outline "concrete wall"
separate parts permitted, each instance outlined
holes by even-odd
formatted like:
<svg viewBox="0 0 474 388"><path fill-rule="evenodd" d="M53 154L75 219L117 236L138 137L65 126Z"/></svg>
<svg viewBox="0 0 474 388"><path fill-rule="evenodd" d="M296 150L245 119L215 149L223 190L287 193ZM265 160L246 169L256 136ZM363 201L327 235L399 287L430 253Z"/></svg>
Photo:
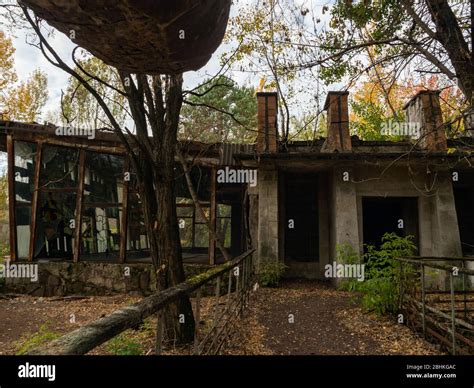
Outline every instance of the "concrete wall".
<svg viewBox="0 0 474 388"><path fill-rule="evenodd" d="M418 197L418 218L419 252L421 256L433 256L437 257L448 256L462 256L461 246L450 171L443 171L427 174L427 168L416 168L412 166L410 171L405 167L392 167L383 173L383 167L357 167L355 171L355 188L360 210L362 197L370 196L389 197ZM360 248L362 248L363 236L361 232L360 239ZM430 192L426 192L426 188L431 188ZM363 214L359 214L362 220Z"/></svg>
<svg viewBox="0 0 474 388"><path fill-rule="evenodd" d="M324 279L325 265L336 260L338 246L348 244L363 253L363 218L362 197L412 197L417 199L418 215L418 231L409 216L415 209L406 209L406 227L411 235L416 231L419 237L418 246L420 256L462 256L450 171L427 172L427 166L421 166L392 166L385 172L383 166L357 165L352 163L340 163L335 167L320 173L318 198L319 218L319 263L296 263L289 274L295 276ZM283 219L279 221L279 213L283 214L284 187L279 187L279 177L277 169L268 164L259 168L259 178L258 187L249 192L250 200L251 227L253 242L258 250L259 260L284 260L283 230L286 224ZM348 173L348 181L344 181L344 173ZM431 192L426 192L426 188L431 188Z"/></svg>

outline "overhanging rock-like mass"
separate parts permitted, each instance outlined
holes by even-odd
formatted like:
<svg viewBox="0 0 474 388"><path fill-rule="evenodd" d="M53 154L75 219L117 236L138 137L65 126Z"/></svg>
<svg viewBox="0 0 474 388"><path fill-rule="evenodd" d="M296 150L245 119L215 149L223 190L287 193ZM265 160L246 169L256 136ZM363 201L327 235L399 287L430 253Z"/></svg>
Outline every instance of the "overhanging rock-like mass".
<svg viewBox="0 0 474 388"><path fill-rule="evenodd" d="M37 16L45 20L52 26L71 37L75 35L74 43L86 49L108 64L129 72L154 74L159 73L170 74L199 69L206 64L221 42L228 22L231 0L23 0L22 3L33 10Z"/></svg>

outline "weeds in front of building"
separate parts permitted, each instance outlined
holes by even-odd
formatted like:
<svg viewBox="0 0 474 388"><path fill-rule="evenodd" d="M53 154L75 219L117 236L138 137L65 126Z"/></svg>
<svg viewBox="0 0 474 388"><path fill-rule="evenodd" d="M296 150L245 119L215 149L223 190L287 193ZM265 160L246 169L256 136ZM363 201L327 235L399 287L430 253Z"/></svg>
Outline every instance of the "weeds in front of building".
<svg viewBox="0 0 474 388"><path fill-rule="evenodd" d="M388 314L393 315L398 314L400 293L400 264L394 259L398 257L413 256L416 251L416 247L411 236L401 237L393 233L386 233L382 238L382 243L379 248L369 245L366 246L366 252L362 257L349 245L342 245L337 248L337 252L338 262L342 262L347 264L351 264L363 262L366 266L365 276L365 280L360 282L357 278L341 281L340 288L346 290L360 293L362 297L361 300L363 306L367 311L371 311L381 315Z"/></svg>

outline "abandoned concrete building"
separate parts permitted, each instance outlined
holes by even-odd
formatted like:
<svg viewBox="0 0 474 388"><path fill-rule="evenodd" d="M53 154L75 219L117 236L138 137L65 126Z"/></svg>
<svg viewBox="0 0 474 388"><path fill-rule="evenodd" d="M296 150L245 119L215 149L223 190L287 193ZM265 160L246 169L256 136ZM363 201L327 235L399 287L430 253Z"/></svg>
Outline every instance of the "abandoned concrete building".
<svg viewBox="0 0 474 388"><path fill-rule="evenodd" d="M348 244L362 253L365 244L379 244L383 233L388 232L414 236L420 257L456 257L474 255L474 200L473 137L446 139L438 93L424 90L413 97L406 106L408 123L418 123L418 137L400 141L363 141L349 133L348 92L329 92L325 105L327 113L327 137L312 141L280 141L277 125L277 95L273 93L258 93L258 130L254 145L186 143L186 155L195 160L192 175L201 205L234 257L251 247L257 248L258 260L283 260L288 267L287 276L323 279L325 265L336 260L338 245ZM140 208L140 200L123 146L113 132L99 131L93 139L77 135L59 137L56 127L1 121L0 148L8 154L11 261L39 262L41 273L37 294L80 292L103 292L103 287L115 291L148 291L150 280L148 241ZM187 268L218 264L223 260L210 236L205 222L196 211L182 174L177 166L176 182L177 206L184 259ZM123 266L132 266L138 275L130 280L119 281Z"/></svg>

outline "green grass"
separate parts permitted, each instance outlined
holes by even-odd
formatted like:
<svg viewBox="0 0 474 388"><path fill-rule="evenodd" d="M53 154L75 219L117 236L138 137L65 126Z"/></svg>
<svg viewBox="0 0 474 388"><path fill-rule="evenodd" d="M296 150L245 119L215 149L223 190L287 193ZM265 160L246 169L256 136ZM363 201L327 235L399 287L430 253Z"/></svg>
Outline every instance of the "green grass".
<svg viewBox="0 0 474 388"><path fill-rule="evenodd" d="M61 335L60 333L49 330L47 323L41 325L37 333L31 334L31 333L23 335L15 344L16 355L22 355L26 354L33 349L40 346L52 341L60 337Z"/></svg>

